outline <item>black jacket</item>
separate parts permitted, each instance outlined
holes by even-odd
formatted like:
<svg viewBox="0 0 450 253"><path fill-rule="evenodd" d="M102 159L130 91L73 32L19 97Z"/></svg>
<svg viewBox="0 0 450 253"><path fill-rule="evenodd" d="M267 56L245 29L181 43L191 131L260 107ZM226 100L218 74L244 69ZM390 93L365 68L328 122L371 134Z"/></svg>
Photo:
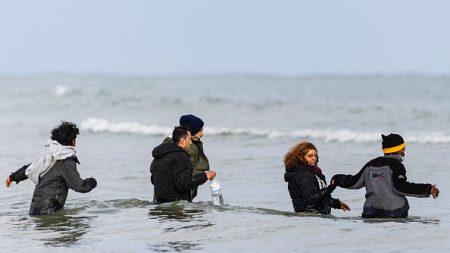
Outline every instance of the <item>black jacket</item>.
<svg viewBox="0 0 450 253"><path fill-rule="evenodd" d="M154 186L154 200L158 203L182 200L192 201L192 194L191 190L204 183L207 181L206 173L201 173L193 176L193 167L188 153L180 147L173 143L163 143L155 148L152 153L154 159L151 164L150 168L151 176L151 181Z"/></svg>
<svg viewBox="0 0 450 253"><path fill-rule="evenodd" d="M97 182L94 178L90 178L83 180L78 173L76 164L79 162L76 156L73 156L62 160L57 161L49 171L39 179L39 182L35 188L29 212L30 215L39 215L50 214L64 207L67 197L69 188L77 192L83 193L88 192L97 186ZM18 182L28 179L25 172L29 165L26 165L17 171L11 174L10 177L13 181Z"/></svg>
<svg viewBox="0 0 450 253"><path fill-rule="evenodd" d="M317 211L322 214L330 214L332 208L340 209L340 200L331 198L332 187L320 187L319 182L326 186L325 176L321 173L314 173L310 167L306 166L300 166L291 170L287 170L284 176L286 182L288 182L288 188L293 204L295 212L313 212Z"/></svg>

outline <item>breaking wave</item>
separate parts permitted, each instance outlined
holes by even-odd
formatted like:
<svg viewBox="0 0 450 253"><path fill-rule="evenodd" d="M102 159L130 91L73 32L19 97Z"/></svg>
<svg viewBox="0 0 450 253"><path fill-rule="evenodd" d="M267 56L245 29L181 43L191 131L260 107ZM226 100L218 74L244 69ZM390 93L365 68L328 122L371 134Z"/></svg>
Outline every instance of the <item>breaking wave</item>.
<svg viewBox="0 0 450 253"><path fill-rule="evenodd" d="M63 86L57 86L55 90L55 96L58 97L63 97L68 94L71 90L69 87Z"/></svg>
<svg viewBox="0 0 450 253"><path fill-rule="evenodd" d="M259 138L290 138L319 139L328 142L349 142L353 143L376 142L380 142L380 132L370 131L352 131L347 129L333 130L322 129L318 130L306 129L290 131L285 131L273 129L241 128L225 128L205 127L205 131L210 136L245 136ZM152 136L166 136L171 134L173 128L153 124L149 125L135 122L117 122L104 119L90 118L81 122L81 129L95 133L110 133L133 134ZM450 143L450 135L439 132L434 133L412 134L405 134L407 143L424 143L443 144Z"/></svg>

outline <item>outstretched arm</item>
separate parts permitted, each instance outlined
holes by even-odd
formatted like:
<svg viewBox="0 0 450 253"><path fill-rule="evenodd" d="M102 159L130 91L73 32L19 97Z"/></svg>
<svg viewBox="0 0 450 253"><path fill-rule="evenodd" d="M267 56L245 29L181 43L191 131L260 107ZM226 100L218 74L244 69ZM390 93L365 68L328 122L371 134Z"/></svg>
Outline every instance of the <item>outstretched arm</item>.
<svg viewBox="0 0 450 253"><path fill-rule="evenodd" d="M65 169L64 167L63 172L63 176L66 183L69 188L77 192L84 193L88 192L95 188L97 186L97 182L96 179L92 178L88 178L84 180L81 178L77 170L75 161L68 159L64 162Z"/></svg>
<svg viewBox="0 0 450 253"><path fill-rule="evenodd" d="M433 186L430 184L424 184L412 183L407 181L406 172L404 168L405 167L403 167L399 168L393 169L393 175L392 173L393 180L394 190L397 194L414 197L428 197L432 194L432 190ZM439 190L437 190L436 198L439 193Z"/></svg>
<svg viewBox="0 0 450 253"><path fill-rule="evenodd" d="M29 178L25 175L26 168L27 169L30 164L26 165L25 165L15 172L10 175L6 180L6 185L8 188L13 181L17 183L18 185L18 183L27 179Z"/></svg>
<svg viewBox="0 0 450 253"><path fill-rule="evenodd" d="M334 187L338 186L343 188L354 189L358 189L364 187L364 176L363 178L365 167L364 167L355 175L350 175L338 174L332 177L331 181L330 182L330 187Z"/></svg>

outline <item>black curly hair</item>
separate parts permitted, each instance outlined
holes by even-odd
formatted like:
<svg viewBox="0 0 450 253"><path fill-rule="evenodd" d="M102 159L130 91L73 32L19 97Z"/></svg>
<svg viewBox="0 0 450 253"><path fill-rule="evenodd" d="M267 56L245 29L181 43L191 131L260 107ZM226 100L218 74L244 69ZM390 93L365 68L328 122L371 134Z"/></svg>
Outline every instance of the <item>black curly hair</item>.
<svg viewBox="0 0 450 253"><path fill-rule="evenodd" d="M79 130L75 124L71 122L62 121L62 123L51 131L51 139L56 141L62 145L67 146L72 146L74 142L74 141L79 133Z"/></svg>

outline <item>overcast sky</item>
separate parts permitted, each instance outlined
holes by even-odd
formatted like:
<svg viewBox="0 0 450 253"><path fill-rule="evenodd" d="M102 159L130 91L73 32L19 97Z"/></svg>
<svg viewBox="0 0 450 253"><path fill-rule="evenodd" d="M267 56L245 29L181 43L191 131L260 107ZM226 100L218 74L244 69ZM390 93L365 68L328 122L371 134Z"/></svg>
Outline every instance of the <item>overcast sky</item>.
<svg viewBox="0 0 450 253"><path fill-rule="evenodd" d="M69 73L144 74L206 74L229 73L303 74L418 73L450 74L450 1L342 0L283 1L245 0L179 0L143 1L125 0L76 0L72 1L54 0L7 1L0 0L0 74L21 74L65 72Z"/></svg>

